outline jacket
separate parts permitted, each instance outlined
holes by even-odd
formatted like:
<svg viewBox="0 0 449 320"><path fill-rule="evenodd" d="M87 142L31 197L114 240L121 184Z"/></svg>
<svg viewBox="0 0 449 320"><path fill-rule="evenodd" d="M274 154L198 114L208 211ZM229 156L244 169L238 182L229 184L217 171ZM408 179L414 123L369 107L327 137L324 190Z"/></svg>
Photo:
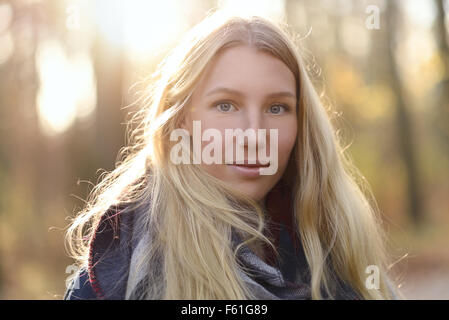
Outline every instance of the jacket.
<svg viewBox="0 0 449 320"><path fill-rule="evenodd" d="M103 214L97 227L90 245L88 264L86 268L81 268L70 284L65 293L64 300L102 299L120 300L125 299L128 283L128 276L138 252L139 244L144 240L138 238L133 230L140 225L139 216L145 208L127 212L124 207L113 206ZM310 275L302 246L296 242L288 225L282 215L278 215L277 228L274 233L276 237L275 243L281 259L270 265L257 256L248 246L244 245L238 250L238 258L248 272L239 271L242 278L251 289L257 299L311 299ZM360 299L359 295L343 282L337 281L336 299ZM241 243L241 238L233 232L232 239L234 245Z"/></svg>

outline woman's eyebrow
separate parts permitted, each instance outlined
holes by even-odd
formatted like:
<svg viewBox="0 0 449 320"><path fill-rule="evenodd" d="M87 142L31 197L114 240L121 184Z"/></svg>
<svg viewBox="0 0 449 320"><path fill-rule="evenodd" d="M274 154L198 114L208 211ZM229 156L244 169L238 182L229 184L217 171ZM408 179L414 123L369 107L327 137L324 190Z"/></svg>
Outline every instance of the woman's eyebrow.
<svg viewBox="0 0 449 320"><path fill-rule="evenodd" d="M223 87L218 87L209 91L206 95L207 96L222 92L228 93L243 97L244 93L234 89ZM290 97L296 99L296 95L289 91L280 91L278 92L274 92L266 95L267 98L280 97Z"/></svg>

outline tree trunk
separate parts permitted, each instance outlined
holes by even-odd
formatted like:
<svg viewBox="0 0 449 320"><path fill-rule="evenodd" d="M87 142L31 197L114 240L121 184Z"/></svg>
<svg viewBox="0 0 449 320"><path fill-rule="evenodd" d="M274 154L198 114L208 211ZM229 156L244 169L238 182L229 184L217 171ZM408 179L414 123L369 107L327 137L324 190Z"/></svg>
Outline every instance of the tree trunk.
<svg viewBox="0 0 449 320"><path fill-rule="evenodd" d="M421 224L423 219L422 200L419 177L416 160L413 133L410 114L407 109L403 90L399 72L395 57L396 39L401 37L397 37L400 15L395 1L389 1L386 12L387 17L388 39L389 44L388 49L388 59L390 64L392 87L397 96L396 113L396 119L399 148L400 153L404 163L407 180L407 185L408 211L413 224L417 227Z"/></svg>

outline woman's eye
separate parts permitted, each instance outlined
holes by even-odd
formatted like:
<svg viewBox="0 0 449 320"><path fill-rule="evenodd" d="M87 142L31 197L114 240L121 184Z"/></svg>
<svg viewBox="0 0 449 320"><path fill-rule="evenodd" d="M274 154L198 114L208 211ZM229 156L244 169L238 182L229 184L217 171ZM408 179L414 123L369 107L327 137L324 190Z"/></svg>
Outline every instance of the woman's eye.
<svg viewBox="0 0 449 320"><path fill-rule="evenodd" d="M231 111L235 109L233 105L230 103L220 103L216 105L216 108L221 112L227 112Z"/></svg>
<svg viewBox="0 0 449 320"><path fill-rule="evenodd" d="M270 109L270 113L277 114L281 114L287 110L288 108L286 106L278 104L270 106L269 111Z"/></svg>

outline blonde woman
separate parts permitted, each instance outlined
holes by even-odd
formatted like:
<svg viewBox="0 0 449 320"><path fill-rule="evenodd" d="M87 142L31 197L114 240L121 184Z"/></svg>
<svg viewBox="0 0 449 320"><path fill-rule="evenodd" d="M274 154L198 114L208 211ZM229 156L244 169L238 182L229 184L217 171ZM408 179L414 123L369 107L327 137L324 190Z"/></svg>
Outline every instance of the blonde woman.
<svg viewBox="0 0 449 320"><path fill-rule="evenodd" d="M286 27L263 18L228 16L217 11L195 26L158 67L141 101L142 109L131 122L139 121L123 159L94 189L85 209L74 218L67 231L68 250L80 267L65 294L65 299L388 299L396 297L388 276L384 239L374 201L344 154L329 118L311 82L302 52ZM368 279L367 269L376 271L377 278ZM243 159L237 159L238 150L244 150Z"/></svg>

